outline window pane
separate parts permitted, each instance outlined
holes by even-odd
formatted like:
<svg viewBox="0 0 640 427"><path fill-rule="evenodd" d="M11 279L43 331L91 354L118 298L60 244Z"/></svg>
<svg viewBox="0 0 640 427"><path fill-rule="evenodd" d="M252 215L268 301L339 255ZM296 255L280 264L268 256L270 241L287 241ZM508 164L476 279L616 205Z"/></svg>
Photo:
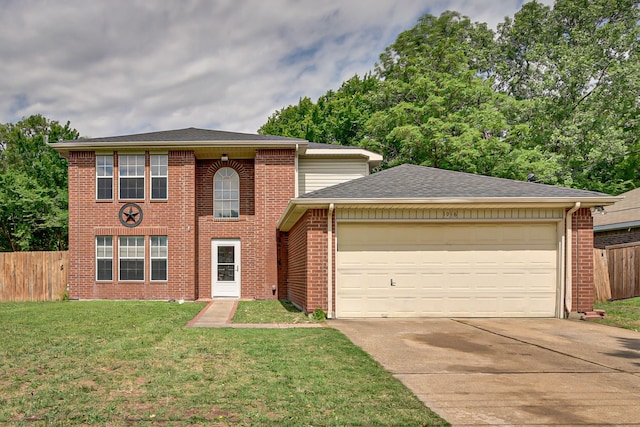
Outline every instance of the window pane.
<svg viewBox="0 0 640 427"><path fill-rule="evenodd" d="M112 178L98 178L97 185L97 199L103 200L106 199L112 199Z"/></svg>
<svg viewBox="0 0 640 427"><path fill-rule="evenodd" d="M152 182L151 197L154 199L167 199L167 178L163 177L157 177L152 178Z"/></svg>
<svg viewBox="0 0 640 427"><path fill-rule="evenodd" d="M126 259L120 259L120 280L144 280L144 260Z"/></svg>
<svg viewBox="0 0 640 427"><path fill-rule="evenodd" d="M97 264L97 280L103 280L112 281L112 276L113 269L112 267L113 263L112 259L98 259Z"/></svg>
<svg viewBox="0 0 640 427"><path fill-rule="evenodd" d="M167 259L151 259L151 280L167 280Z"/></svg>
<svg viewBox="0 0 640 427"><path fill-rule="evenodd" d="M120 198L125 199L144 199L144 178L120 178Z"/></svg>

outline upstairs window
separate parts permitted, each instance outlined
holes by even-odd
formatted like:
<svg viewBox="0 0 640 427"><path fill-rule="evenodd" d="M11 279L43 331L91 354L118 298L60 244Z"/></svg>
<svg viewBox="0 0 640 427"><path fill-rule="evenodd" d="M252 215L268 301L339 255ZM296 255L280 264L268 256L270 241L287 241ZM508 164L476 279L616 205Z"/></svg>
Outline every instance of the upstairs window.
<svg viewBox="0 0 640 427"><path fill-rule="evenodd" d="M119 163L119 173L120 199L127 199L144 200L145 196L145 155L120 155L118 159Z"/></svg>
<svg viewBox="0 0 640 427"><path fill-rule="evenodd" d="M111 200L113 197L113 155L97 155L96 158L96 198L99 200Z"/></svg>
<svg viewBox="0 0 640 427"><path fill-rule="evenodd" d="M151 155L150 158L151 182L151 199L158 199L162 200L167 198L168 170L168 155Z"/></svg>
<svg viewBox="0 0 640 427"><path fill-rule="evenodd" d="M235 170L229 167L223 167L216 172L214 176L214 218L239 218L239 176Z"/></svg>

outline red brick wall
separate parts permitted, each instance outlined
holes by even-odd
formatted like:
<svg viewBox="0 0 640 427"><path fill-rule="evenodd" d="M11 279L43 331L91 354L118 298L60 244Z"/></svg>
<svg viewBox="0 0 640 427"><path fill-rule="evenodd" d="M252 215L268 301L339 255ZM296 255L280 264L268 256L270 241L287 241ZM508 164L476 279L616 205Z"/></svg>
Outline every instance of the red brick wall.
<svg viewBox="0 0 640 427"><path fill-rule="evenodd" d="M624 229L599 232L595 233L594 238L594 247L601 249L603 249L607 246L620 244L640 242L640 228L624 228Z"/></svg>
<svg viewBox="0 0 640 427"><path fill-rule="evenodd" d="M309 214L307 212L293 227L288 234L288 261L287 284L287 290L286 299L292 302L300 308L305 309L307 305L307 241L307 219Z"/></svg>
<svg viewBox="0 0 640 427"><path fill-rule="evenodd" d="M572 312L584 312L593 310L594 299L595 295L594 284L593 245L594 238L593 231L593 220L591 212L589 208L581 208L573 214L572 223L573 232L572 237L572 263L571 267L572 271Z"/></svg>
<svg viewBox="0 0 640 427"><path fill-rule="evenodd" d="M212 275L211 244L213 239L239 239L241 244L241 297L261 299L277 298L278 294L273 292L274 286L277 292L279 282L277 257L278 247L276 224L295 192L295 150L258 150L255 160L232 160L225 162L217 160L206 160L198 161L196 179L198 238L197 270L198 274L198 298L212 298ZM231 167L238 172L240 180L240 214L238 219L213 219L213 176L220 167Z"/></svg>
<svg viewBox="0 0 640 427"><path fill-rule="evenodd" d="M149 155L146 156L145 200L135 201L142 208L144 216L142 223L134 228L123 227L119 220L119 210L127 201L118 200L117 152L114 156L113 200L96 201L95 153L91 152L71 152L69 156L69 240L70 250L69 281L71 298L92 299L195 299L195 196L195 158L192 152L172 151L168 157L168 201L150 201L150 186ZM127 235L145 236L145 280L140 282L122 282L118 280L118 237ZM149 276L149 238L153 235L167 235L169 250L168 267L168 280L163 282L151 282ZM96 282L95 236L113 236L113 282Z"/></svg>
<svg viewBox="0 0 640 427"><path fill-rule="evenodd" d="M327 209L315 209L307 211L304 215L289 232L289 239L288 299L307 312L313 312L317 307L327 311L328 304L327 295Z"/></svg>

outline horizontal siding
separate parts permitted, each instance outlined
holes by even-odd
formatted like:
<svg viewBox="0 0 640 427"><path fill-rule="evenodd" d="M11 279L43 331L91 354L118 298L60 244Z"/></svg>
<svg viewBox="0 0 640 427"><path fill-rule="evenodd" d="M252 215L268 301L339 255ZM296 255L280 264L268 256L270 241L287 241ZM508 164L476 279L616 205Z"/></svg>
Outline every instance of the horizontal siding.
<svg viewBox="0 0 640 427"><path fill-rule="evenodd" d="M482 209L414 209L354 209L336 209L336 216L338 220L433 220L458 221L481 220L561 220L563 217L563 209L497 209L492 208Z"/></svg>
<svg viewBox="0 0 640 427"><path fill-rule="evenodd" d="M369 175L369 168L367 160L363 159L300 159L298 167L299 179L299 195L304 194L351 180Z"/></svg>

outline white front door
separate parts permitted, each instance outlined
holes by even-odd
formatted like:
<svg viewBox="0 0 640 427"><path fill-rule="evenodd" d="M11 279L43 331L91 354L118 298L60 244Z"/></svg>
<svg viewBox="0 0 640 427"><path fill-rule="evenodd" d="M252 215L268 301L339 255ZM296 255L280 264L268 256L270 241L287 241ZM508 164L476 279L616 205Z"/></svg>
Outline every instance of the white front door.
<svg viewBox="0 0 640 427"><path fill-rule="evenodd" d="M240 254L240 240L212 240L212 297L228 297L239 298L241 294L240 291L241 287Z"/></svg>

